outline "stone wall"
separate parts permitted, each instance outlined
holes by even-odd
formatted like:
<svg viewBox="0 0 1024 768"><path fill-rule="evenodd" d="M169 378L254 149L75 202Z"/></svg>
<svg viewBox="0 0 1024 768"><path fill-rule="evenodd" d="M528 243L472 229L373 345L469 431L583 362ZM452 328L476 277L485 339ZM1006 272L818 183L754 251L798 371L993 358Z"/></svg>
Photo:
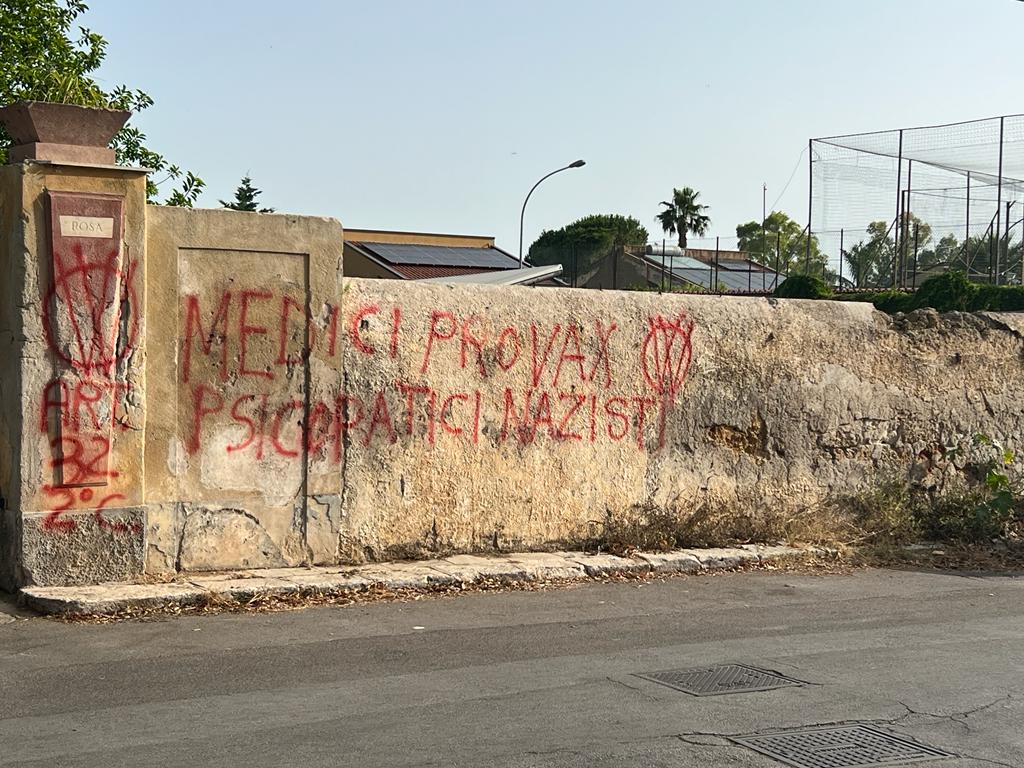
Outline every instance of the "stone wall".
<svg viewBox="0 0 1024 768"><path fill-rule="evenodd" d="M3 245L5 353L2 378L3 429L0 435L0 480L6 507L4 533L10 557L4 559L5 583L53 583L136 578L144 570L143 449L145 437L146 240L145 219L145 174L139 170L29 162L1 168Z"/></svg>
<svg viewBox="0 0 1024 768"><path fill-rule="evenodd" d="M23 271L26 258L21 210L21 168L0 168L0 232L4 236L0 248L0 274L4 275L0 305L0 354L4 363L0 367L0 500L0 589L12 589L17 583L16 565L20 559L21 519L19 501L20 495L20 413L21 393L19 357L23 333L18 308L21 304L19 287L24 283Z"/></svg>
<svg viewBox="0 0 1024 768"><path fill-rule="evenodd" d="M747 516L800 510L830 496L869 487L894 468L927 474L946 446L967 445L978 431L1018 447L1024 434L1021 316L920 314L895 320L866 304L573 290L430 286L347 280L343 319L347 334L342 371L342 534L338 556L345 560L434 551L541 547L591 534L594 521L651 506L687 513L706 502Z"/></svg>
<svg viewBox="0 0 1024 768"><path fill-rule="evenodd" d="M545 547L588 535L602 518L653 505L685 513L707 502L750 515L801 509L828 496L870 486L891 468L916 466L923 472L945 446L962 444L978 431L1015 444L1024 428L1020 391L1022 346L1017 317L922 314L896 321L864 304L547 289L437 286L401 282L347 279L337 321L314 323L334 382L308 401L308 434L277 417L291 411L292 394L277 386L260 415L254 401L238 395L212 400L178 437L209 465L208 476L245 478L251 466L263 468L252 490L307 465L311 476L333 478L307 497L306 525L317 521L317 544L307 548L307 560L323 564L443 552ZM228 539L236 549L239 527L248 531L247 544L228 560L263 565L294 563L269 527L232 522L224 536L205 512L214 551ZM191 364L220 365L223 350L192 344ZM240 328L228 318L228 360L235 359ZM220 301L214 297L199 307L204 324L213 322ZM301 538L302 516L295 514L289 530ZM197 552L177 552L186 562L197 562Z"/></svg>
<svg viewBox="0 0 1024 768"><path fill-rule="evenodd" d="M154 308L150 328L150 417L146 448L147 565L150 572L286 565L334 561L340 522L337 504L324 506L318 499L338 498L342 482L340 463L333 454L305 449L330 418L316 404L332 401L340 380L343 231L338 222L329 219L221 211L150 208L149 215L150 292Z"/></svg>
<svg viewBox="0 0 1024 768"><path fill-rule="evenodd" d="M1 266L9 277L0 311L0 493L4 500L0 570L5 586L129 579L184 571L342 563L443 552L549 547L590 535L601 520L654 506L685 515L707 502L749 517L801 510L830 496L870 487L894 469L927 478L947 446L962 445L979 431L1019 448L1024 432L1022 321L1019 315L919 313L894 319L862 304L543 288L452 286L342 278L342 227L330 219L144 207L144 176L136 172L27 163L0 169Z"/></svg>

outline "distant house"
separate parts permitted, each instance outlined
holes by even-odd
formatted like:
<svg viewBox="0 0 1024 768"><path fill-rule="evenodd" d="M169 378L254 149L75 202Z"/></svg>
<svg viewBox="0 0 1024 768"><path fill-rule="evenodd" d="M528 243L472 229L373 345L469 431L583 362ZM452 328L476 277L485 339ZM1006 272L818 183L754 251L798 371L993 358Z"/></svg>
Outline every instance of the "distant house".
<svg viewBox="0 0 1024 768"><path fill-rule="evenodd" d="M684 250L674 246L628 246L610 255L595 271L576 283L579 287L631 289L689 289L713 292L742 293L769 293L785 280L785 276L754 261L749 254L741 251L688 248Z"/></svg>
<svg viewBox="0 0 1024 768"><path fill-rule="evenodd" d="M345 229L344 272L346 276L389 279L471 282L498 284L553 284L550 279L561 270L520 270L518 259L496 246L493 237L396 231Z"/></svg>

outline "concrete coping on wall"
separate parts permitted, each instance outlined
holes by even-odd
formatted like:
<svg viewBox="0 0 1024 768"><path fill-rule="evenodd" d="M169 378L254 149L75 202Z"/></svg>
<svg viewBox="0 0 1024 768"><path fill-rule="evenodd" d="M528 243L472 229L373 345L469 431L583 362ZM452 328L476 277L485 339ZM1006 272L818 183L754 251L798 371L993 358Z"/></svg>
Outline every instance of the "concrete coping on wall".
<svg viewBox="0 0 1024 768"><path fill-rule="evenodd" d="M64 616L122 616L128 618L133 614L171 612L190 606L244 604L256 598L310 597L366 591L372 588L424 590L489 582L569 582L628 574L697 574L757 565L836 557L836 551L825 548L753 544L738 547L676 550L658 553L636 553L629 557L578 551L513 553L495 556L465 554L430 560L377 563L351 567L276 568L190 574L180 580L164 583L131 584L121 583L59 587L26 587L19 594L21 604L39 613Z"/></svg>
<svg viewBox="0 0 1024 768"><path fill-rule="evenodd" d="M104 164L80 162L39 159L26 159L21 162L27 165L32 165L45 166L50 168L54 167L88 169L93 170L110 170L136 174L148 174L153 173L153 169L137 166L127 166L116 164Z"/></svg>

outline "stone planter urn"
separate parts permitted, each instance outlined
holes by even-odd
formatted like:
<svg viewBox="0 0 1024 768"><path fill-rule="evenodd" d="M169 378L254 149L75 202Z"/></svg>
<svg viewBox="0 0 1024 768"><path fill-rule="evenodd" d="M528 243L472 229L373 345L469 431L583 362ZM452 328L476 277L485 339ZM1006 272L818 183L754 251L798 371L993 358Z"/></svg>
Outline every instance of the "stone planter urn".
<svg viewBox="0 0 1024 768"><path fill-rule="evenodd" d="M14 143L9 149L8 162L13 163L30 160L108 165L115 163L115 152L107 146L113 137L124 125L131 114L127 111L86 107L68 104L34 101L16 102L0 109L0 120Z"/></svg>

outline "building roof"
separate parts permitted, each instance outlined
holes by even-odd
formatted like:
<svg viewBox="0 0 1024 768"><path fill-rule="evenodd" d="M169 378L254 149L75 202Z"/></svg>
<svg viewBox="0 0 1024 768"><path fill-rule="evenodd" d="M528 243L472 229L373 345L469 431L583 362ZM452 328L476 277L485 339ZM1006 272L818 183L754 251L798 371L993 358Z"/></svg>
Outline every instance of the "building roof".
<svg viewBox="0 0 1024 768"><path fill-rule="evenodd" d="M346 245L353 248L366 257L384 266L390 271L406 279L422 279L516 269L520 268L518 260L506 252L494 246L490 238L461 237L461 242L454 236L424 235L416 239L420 242L408 242L415 236L410 233L399 233L405 242L385 241L381 238L388 233L373 233L377 239L355 240L360 233L351 231L347 233Z"/></svg>
<svg viewBox="0 0 1024 768"><path fill-rule="evenodd" d="M465 267L434 265L413 265L390 265L391 269L406 279L413 280L421 280L445 277L454 277L465 275L508 271L494 268L485 269L470 267Z"/></svg>
<svg viewBox="0 0 1024 768"><path fill-rule="evenodd" d="M387 243L405 243L410 244L482 247L494 246L494 238L490 236L418 232L394 230L354 229L344 228L344 241Z"/></svg>
<svg viewBox="0 0 1024 768"><path fill-rule="evenodd" d="M715 251L703 249L687 249L687 256L651 254L642 256L651 266L661 270L663 258L666 272L677 278L709 290L717 290L720 284L730 293L764 293L772 291L785 280L785 276L747 258L742 252L734 251L729 253L729 258L714 259Z"/></svg>
<svg viewBox="0 0 1024 768"><path fill-rule="evenodd" d="M453 284L481 284L506 286L547 284L556 285L555 279L563 272L562 266L557 264L544 266L510 270L493 270L486 272L469 273L461 275L436 277L426 280L426 282Z"/></svg>

